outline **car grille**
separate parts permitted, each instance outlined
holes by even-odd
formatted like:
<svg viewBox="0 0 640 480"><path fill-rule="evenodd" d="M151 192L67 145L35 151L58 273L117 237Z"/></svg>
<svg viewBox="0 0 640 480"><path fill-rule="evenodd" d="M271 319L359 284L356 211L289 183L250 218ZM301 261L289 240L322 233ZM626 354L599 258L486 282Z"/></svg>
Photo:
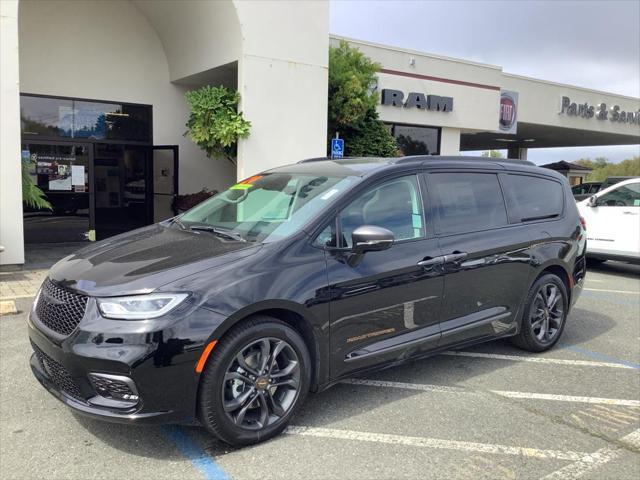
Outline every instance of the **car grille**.
<svg viewBox="0 0 640 480"><path fill-rule="evenodd" d="M57 362L47 355L32 342L31 343L32 347L36 355L38 361L41 367L48 376L50 381L60 390L72 397L85 403L85 400L82 395L78 386L64 366Z"/></svg>
<svg viewBox="0 0 640 480"><path fill-rule="evenodd" d="M35 310L39 320L42 324L51 330L59 334L67 336L73 332L84 315L87 303L88 297L83 295L73 293L57 286L47 278L44 282L38 300Z"/></svg>
<svg viewBox="0 0 640 480"><path fill-rule="evenodd" d="M137 394L133 391L127 383L111 378L107 378L103 376L90 374L89 378L96 392L103 397L119 400L123 400L136 401L138 398Z"/></svg>

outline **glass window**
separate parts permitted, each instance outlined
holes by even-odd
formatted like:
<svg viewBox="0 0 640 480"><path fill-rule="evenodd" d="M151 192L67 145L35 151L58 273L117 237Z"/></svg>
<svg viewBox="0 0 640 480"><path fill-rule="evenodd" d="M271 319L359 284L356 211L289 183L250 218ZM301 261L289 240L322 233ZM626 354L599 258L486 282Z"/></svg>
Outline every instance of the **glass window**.
<svg viewBox="0 0 640 480"><path fill-rule="evenodd" d="M430 175L430 181L432 185L435 203L434 207L438 216L439 232L447 234L475 231L507 225L507 218L503 198L497 176L493 174L471 173L436 173Z"/></svg>
<svg viewBox="0 0 640 480"><path fill-rule="evenodd" d="M179 217L180 222L187 228L197 225L207 225L227 230L240 235L245 240L255 242L270 242L284 238L299 231L302 225L333 202L340 194L356 181L356 177L331 177L315 174L266 173L249 178L193 208Z"/></svg>
<svg viewBox="0 0 640 480"><path fill-rule="evenodd" d="M552 180L529 176L519 175L505 175L505 192L510 213L519 221L527 221L539 219L550 218L561 215L564 205L564 198L562 185L558 182Z"/></svg>
<svg viewBox="0 0 640 480"><path fill-rule="evenodd" d="M420 194L416 176L412 175L387 181L366 191L341 212L339 216L342 236L342 246L352 247L351 237L353 230L362 225L373 225L385 228L393 232L396 241L425 237L424 222Z"/></svg>
<svg viewBox="0 0 640 480"><path fill-rule="evenodd" d="M133 141L150 141L150 108L145 106L128 105L94 102L74 101L74 134L75 138L107 139Z"/></svg>
<svg viewBox="0 0 640 480"><path fill-rule="evenodd" d="M580 185L573 186L571 189L573 194L588 194L590 190L591 184L578 184Z"/></svg>
<svg viewBox="0 0 640 480"><path fill-rule="evenodd" d="M337 241L336 234L334 226L335 222L333 220L327 227L323 229L321 233L318 235L314 241L314 245L320 247L337 247Z"/></svg>
<svg viewBox="0 0 640 480"><path fill-rule="evenodd" d="M426 127L394 125L392 130L393 134L396 139L401 155L420 155L439 154L438 147L438 129Z"/></svg>
<svg viewBox="0 0 640 480"><path fill-rule="evenodd" d="M640 207L640 183L632 183L619 187L597 198L597 206L620 206L627 207L631 206Z"/></svg>
<svg viewBox="0 0 640 480"><path fill-rule="evenodd" d="M73 130L73 101L71 100L30 96L23 96L21 98L21 129L23 135L31 137L71 137Z"/></svg>
<svg viewBox="0 0 640 480"><path fill-rule="evenodd" d="M77 138L96 140L103 140L108 139L115 140L151 142L151 107L142 105L128 105L116 103L106 103L67 99L61 99L21 95L21 106L22 133L26 136Z"/></svg>

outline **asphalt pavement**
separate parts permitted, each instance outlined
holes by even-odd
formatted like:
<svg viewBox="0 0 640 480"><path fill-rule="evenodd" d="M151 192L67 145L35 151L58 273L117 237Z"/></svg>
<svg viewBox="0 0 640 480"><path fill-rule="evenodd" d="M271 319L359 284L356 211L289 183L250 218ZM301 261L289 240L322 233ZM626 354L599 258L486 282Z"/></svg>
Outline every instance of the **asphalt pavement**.
<svg viewBox="0 0 640 480"><path fill-rule="evenodd" d="M0 318L0 476L5 479L79 479L100 478L207 479L338 478L363 479L432 478L461 479L640 479L640 266L609 262L590 270L583 295L569 317L561 343L551 351L535 355L513 348L507 341L497 341L419 361L344 382L324 392L310 396L286 434L265 443L235 450L209 436L203 428L175 426L145 427L111 424L76 416L43 389L32 376L27 363L31 352L24 322L32 298L15 299L19 313Z"/></svg>

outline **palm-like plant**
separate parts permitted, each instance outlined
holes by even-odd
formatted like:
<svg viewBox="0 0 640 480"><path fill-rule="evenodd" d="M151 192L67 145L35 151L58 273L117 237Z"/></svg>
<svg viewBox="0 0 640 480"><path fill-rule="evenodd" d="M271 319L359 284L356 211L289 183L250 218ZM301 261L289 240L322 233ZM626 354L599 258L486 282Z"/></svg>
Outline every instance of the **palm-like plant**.
<svg viewBox="0 0 640 480"><path fill-rule="evenodd" d="M46 200L44 192L37 186L31 177L29 170L30 161L26 162L21 162L22 178L22 199L24 203L30 207L38 209L45 209L52 210L52 206L49 201Z"/></svg>

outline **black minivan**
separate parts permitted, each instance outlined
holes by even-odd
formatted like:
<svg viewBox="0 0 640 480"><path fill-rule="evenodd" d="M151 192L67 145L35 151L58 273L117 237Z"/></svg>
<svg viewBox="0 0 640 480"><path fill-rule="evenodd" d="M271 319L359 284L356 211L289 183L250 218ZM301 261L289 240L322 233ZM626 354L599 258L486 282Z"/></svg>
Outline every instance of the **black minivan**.
<svg viewBox="0 0 640 480"><path fill-rule="evenodd" d="M250 177L175 218L99 242L61 260L50 271L37 296L27 325L34 352L30 364L37 379L54 395L77 412L112 421L151 423L199 423L229 444L244 445L270 438L283 430L310 391L318 391L358 373L501 337L511 337L517 346L537 352L551 348L560 338L570 309L581 292L585 276L586 234L566 179L555 172L518 161L495 161L484 158L419 156L390 159L370 158L336 160L311 159Z"/></svg>

